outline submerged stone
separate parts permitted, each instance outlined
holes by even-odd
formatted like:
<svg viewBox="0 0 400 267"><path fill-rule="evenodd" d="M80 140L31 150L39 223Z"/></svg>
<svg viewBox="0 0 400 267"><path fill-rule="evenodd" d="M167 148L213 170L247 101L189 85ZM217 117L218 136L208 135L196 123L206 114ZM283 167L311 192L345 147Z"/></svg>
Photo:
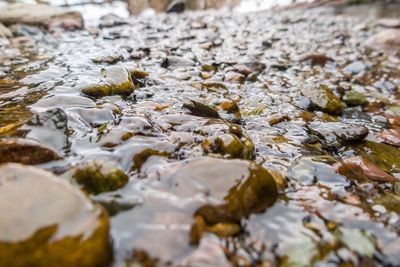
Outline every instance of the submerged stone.
<svg viewBox="0 0 400 267"><path fill-rule="evenodd" d="M342 113L343 109L343 105L340 99L326 86L321 84L317 87L311 87L302 89L302 94L311 100L312 103L319 109L330 114L336 115Z"/></svg>
<svg viewBox="0 0 400 267"><path fill-rule="evenodd" d="M118 62L123 60L123 56L121 54L114 52L116 53L112 53L98 56L94 58L92 58L92 62L99 64L103 63L110 64L114 64Z"/></svg>
<svg viewBox="0 0 400 267"><path fill-rule="evenodd" d="M367 103L367 99L366 98L363 94L352 90L352 91L347 92L343 97L343 100L347 105L352 106L358 106L363 105Z"/></svg>
<svg viewBox="0 0 400 267"><path fill-rule="evenodd" d="M184 187L192 183L199 183L192 190L201 185L209 189L209 197L218 199L218 204L207 204L197 209L195 215L203 218L206 223L210 226L222 223L238 223L241 219L249 216L250 214L262 212L268 207L274 203L278 195L275 180L267 170L251 162L235 160L220 160L204 158L204 159L190 161L177 170L170 178ZM192 181L187 180L187 173L191 173Z"/></svg>
<svg viewBox="0 0 400 267"><path fill-rule="evenodd" d="M3 163L13 162L16 163L28 164L32 165L44 163L60 159L60 157L55 151L48 147L33 140L26 139L20 138L4 138L0 140L0 164Z"/></svg>
<svg viewBox="0 0 400 267"><path fill-rule="evenodd" d="M345 147L344 151L348 150L352 150L355 154L364 158L370 161L382 170L388 173L396 172L400 172L400 150L392 146L384 144L367 141L364 141L357 144Z"/></svg>
<svg viewBox="0 0 400 267"><path fill-rule="evenodd" d="M40 26L49 27L53 24L57 22L58 23L73 21L79 28L83 28L83 19L81 14L77 11L67 10L42 4L28 4L18 3L16 4L11 4L7 5L1 9L0 14L0 22L6 25L17 24L24 24Z"/></svg>
<svg viewBox="0 0 400 267"><path fill-rule="evenodd" d="M400 46L400 29L386 29L371 37L368 43L373 46L378 46L399 48Z"/></svg>
<svg viewBox="0 0 400 267"><path fill-rule="evenodd" d="M378 20L377 23L379 26L387 28L400 28L400 20L395 18L382 18Z"/></svg>
<svg viewBox="0 0 400 267"><path fill-rule="evenodd" d="M106 266L110 263L111 257L109 238L109 225L107 216L100 207L94 205L78 190L74 189L71 185L48 172L38 168L25 166L17 164L7 164L0 167L0 211L1 215L0 220L0 267L7 267L11 266L22 267L37 266L41 267L50 266L64 266L71 267L76 266L87 267Z"/></svg>
<svg viewBox="0 0 400 267"><path fill-rule="evenodd" d="M101 80L100 84L95 84L87 86L82 89L82 93L89 96L98 98L101 97L115 95L121 95L125 96L129 95L134 92L135 87L132 80L130 72L126 68L118 66L109 66L111 67L103 68L101 71L102 80Z"/></svg>
<svg viewBox="0 0 400 267"><path fill-rule="evenodd" d="M161 67L165 68L172 67L170 68L186 67L190 67L195 66L196 62L191 59L183 57L175 56L169 56L165 58L161 64Z"/></svg>
<svg viewBox="0 0 400 267"><path fill-rule="evenodd" d="M208 138L203 142L202 146L204 150L207 154L210 153L218 153L225 156L233 158L252 159L254 152L254 145L250 139L243 138L243 142L240 138L233 134L220 134L222 135L213 136Z"/></svg>
<svg viewBox="0 0 400 267"><path fill-rule="evenodd" d="M388 129L382 131L377 134L378 137L383 143L397 147L400 147L400 133L398 130L394 129Z"/></svg>
<svg viewBox="0 0 400 267"><path fill-rule="evenodd" d="M351 75L355 75L364 71L368 69L368 66L364 63L361 61L356 61L348 65L343 69L344 73Z"/></svg>
<svg viewBox="0 0 400 267"><path fill-rule="evenodd" d="M123 171L112 165L105 162L100 161L96 160L91 160L81 165L77 166L73 175L73 179L80 184L83 185L84 189L89 192L94 194L98 194L104 192L113 191L118 189L122 187L128 182L129 178Z"/></svg>
<svg viewBox="0 0 400 267"><path fill-rule="evenodd" d="M190 100L190 101L184 104L183 107L184 108L188 109L193 115L203 117L218 118L220 117L218 113L218 111L211 107L202 103L192 100Z"/></svg>
<svg viewBox="0 0 400 267"><path fill-rule="evenodd" d="M397 181L393 176L386 173L380 169L370 161L361 157L357 156L358 157L353 157L347 158L341 161L337 164L334 165L338 173L350 179L358 180L362 181L366 179L377 182L384 182L384 183L388 182L393 183Z"/></svg>
<svg viewBox="0 0 400 267"><path fill-rule="evenodd" d="M275 202L278 196L276 181L267 170L251 161L218 159L207 157L171 163L161 164L160 169L156 167L141 183L140 187L145 197L142 205L124 213L118 214L115 220L115 229L123 236L120 242L131 249L144 249L164 261L171 260L178 261L187 252L188 240L193 244L197 244L204 232L210 232L222 237L228 237L236 234L241 230L240 221L254 213L261 213ZM157 240L156 245L152 244L151 240ZM124 234L129 227L128 235ZM186 228L191 224L191 230Z"/></svg>
<svg viewBox="0 0 400 267"><path fill-rule="evenodd" d="M324 123L316 122L311 122L308 126L311 131L316 134L320 137L324 139L325 142L329 145L344 144L352 143L360 141L367 137L369 132L367 127L360 125L338 122L328 122Z"/></svg>
<svg viewBox="0 0 400 267"><path fill-rule="evenodd" d="M309 63L313 66L317 65L323 67L329 62L333 62L334 60L330 57L327 56L323 54L315 53L305 53L307 54L302 55L299 60L301 62Z"/></svg>
<svg viewBox="0 0 400 267"><path fill-rule="evenodd" d="M36 140L49 146L58 151L59 151L65 148L69 145L68 138L68 117L66 113L63 109L59 108L55 108L36 114L24 125L21 128L22 131L26 132L25 137Z"/></svg>
<svg viewBox="0 0 400 267"><path fill-rule="evenodd" d="M12 32L5 26L1 23L0 24L0 38L8 38L12 37Z"/></svg>

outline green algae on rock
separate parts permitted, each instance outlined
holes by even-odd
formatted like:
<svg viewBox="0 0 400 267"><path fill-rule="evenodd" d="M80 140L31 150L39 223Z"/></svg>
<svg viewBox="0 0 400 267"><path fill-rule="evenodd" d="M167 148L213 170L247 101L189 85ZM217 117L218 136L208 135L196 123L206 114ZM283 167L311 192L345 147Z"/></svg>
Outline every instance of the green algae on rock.
<svg viewBox="0 0 400 267"><path fill-rule="evenodd" d="M149 157L154 156L163 156L168 157L169 155L169 153L165 151L159 151L155 149L147 148L149 149L144 149L144 150L134 155L132 160L133 162L132 170L140 170L140 169L145 162L146 162Z"/></svg>
<svg viewBox="0 0 400 267"><path fill-rule="evenodd" d="M53 7L49 5L41 4L34 4L16 3L18 4L7 5L1 9L0 14L0 22L6 25L21 24L43 26L50 29L52 25L64 23L69 23L73 22L73 25L77 28L82 29L84 25L84 21L82 16L80 12L71 10L66 10L61 8Z"/></svg>
<svg viewBox="0 0 400 267"><path fill-rule="evenodd" d="M0 217L0 267L23 267L36 266L40 267L55 266L63 266L72 267L76 266L87 267L107 266L110 262L111 256L109 237L109 226L108 217L101 207L93 205L79 190L75 189L68 183L48 172L38 168L16 164L5 164L0 167L0 213L4 215Z"/></svg>
<svg viewBox="0 0 400 267"><path fill-rule="evenodd" d="M114 95L118 95L127 96L134 92L135 86L132 80L131 74L126 68L118 66L110 66L101 70L101 74L102 78L100 84L92 84L87 86L82 89L82 93L89 96L97 98Z"/></svg>
<svg viewBox="0 0 400 267"><path fill-rule="evenodd" d="M60 159L60 156L52 149L36 141L28 139L18 138L0 138L0 163L17 163L28 164L32 165L44 163Z"/></svg>
<svg viewBox="0 0 400 267"><path fill-rule="evenodd" d="M231 184L231 188L225 188L226 193L219 204L206 204L196 210L195 215L202 217L208 226L215 226L222 223L235 224L240 223L240 220L246 218L252 214L262 212L274 203L278 196L277 186L275 181L271 174L264 168L254 163L248 161L232 160L211 160L206 158L201 160L193 161L184 168L189 167L195 173L192 177L196 177L197 182L203 183L210 179L217 180L213 182L222 185L224 182L218 180L223 178L221 175L228 179L228 175L236 170L235 174L230 179L241 176L241 180ZM198 168L208 168L215 172L210 172L207 178L199 177L202 172ZM216 189L216 191L221 190L221 187ZM176 177L181 177L178 173ZM219 173L224 171L225 174ZM237 231L233 231L235 234Z"/></svg>
<svg viewBox="0 0 400 267"><path fill-rule="evenodd" d="M348 92L343 96L343 100L347 105L352 106L358 106L363 105L367 103L367 99L366 98L363 94L353 90L352 90Z"/></svg>
<svg viewBox="0 0 400 267"><path fill-rule="evenodd" d="M249 138L243 138L243 142L240 138L233 134L220 134L222 135L213 136L206 139L202 144L203 149L207 153L218 153L224 156L227 156L233 158L252 159L254 154L254 145Z"/></svg>
<svg viewBox="0 0 400 267"><path fill-rule="evenodd" d="M392 146L384 144L368 141L364 141L350 146L345 147L344 151L348 150L352 150L355 154L369 160L385 172L387 173L396 172L400 172L400 150Z"/></svg>
<svg viewBox="0 0 400 267"><path fill-rule="evenodd" d="M311 87L305 88L301 91L304 96L310 99L313 104L320 110L334 115L341 114L343 110L343 104L340 99L340 98L335 95L330 88L325 85L321 84L322 85Z"/></svg>
<svg viewBox="0 0 400 267"><path fill-rule="evenodd" d="M75 171L73 175L73 179L79 184L83 185L84 189L90 193L97 194L104 192L113 191L118 189L124 186L128 182L129 178L123 171L112 165L102 161L96 160L91 160L81 165L77 166Z"/></svg>
<svg viewBox="0 0 400 267"><path fill-rule="evenodd" d="M274 203L278 195L277 192L277 187L273 177L269 173L267 170L254 164L253 166L248 166L251 168L249 175L245 180L231 188L228 195L224 196L224 201L219 205L205 205L198 209L195 214L204 218L207 223L211 225L222 222L229 222L238 223L241 219L249 216L250 214L262 212Z"/></svg>
<svg viewBox="0 0 400 267"><path fill-rule="evenodd" d="M386 182L395 183L396 179L393 176L386 173L380 169L368 160L361 157L351 157L340 161L338 164L335 164L335 167L338 173L350 179L359 180L359 181L368 180L378 182Z"/></svg>

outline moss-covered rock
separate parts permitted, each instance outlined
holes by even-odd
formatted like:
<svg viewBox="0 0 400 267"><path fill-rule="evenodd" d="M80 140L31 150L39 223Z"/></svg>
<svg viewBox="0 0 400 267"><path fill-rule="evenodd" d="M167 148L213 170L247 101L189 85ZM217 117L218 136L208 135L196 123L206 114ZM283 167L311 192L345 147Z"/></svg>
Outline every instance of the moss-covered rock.
<svg viewBox="0 0 400 267"><path fill-rule="evenodd" d="M101 70L101 74L102 78L100 84L94 84L86 86L82 89L82 93L89 96L98 98L101 97L113 95L129 95L134 92L135 86L132 80L131 73L125 68L118 66L110 66Z"/></svg>
<svg viewBox="0 0 400 267"><path fill-rule="evenodd" d="M73 179L84 187L85 190L89 192L94 194L98 194L104 192L113 191L118 189L122 187L128 182L129 178L123 171L112 165L102 161L95 160L91 160L77 167L73 175Z"/></svg>
<svg viewBox="0 0 400 267"><path fill-rule="evenodd" d="M274 203L278 195L276 182L269 172L260 166L250 162L244 162L236 161L224 162L218 159L216 162L222 165L221 171L229 165L237 164L242 167L247 167L247 176L239 183L230 188L227 195L225 195L221 204L217 205L209 204L203 206L197 210L195 214L204 218L207 223L212 225L217 223L226 222L237 222L253 213L263 212L266 208Z"/></svg>
<svg viewBox="0 0 400 267"><path fill-rule="evenodd" d="M400 150L392 146L384 144L367 141L363 141L363 142L349 146L345 147L344 151L351 150L357 155L362 157L370 161L377 166L382 170L388 173L395 172L400 172Z"/></svg>
<svg viewBox="0 0 400 267"><path fill-rule="evenodd" d="M140 169L145 162L146 162L149 157L154 156L163 156L168 157L169 155L169 153L165 151L157 151L159 150L148 148L150 149L145 149L134 155L132 161L133 161L132 170L140 170Z"/></svg>
<svg viewBox="0 0 400 267"><path fill-rule="evenodd" d="M343 97L343 100L347 105L352 106L358 106L363 105L367 103L367 99L366 98L363 94L352 90L352 91L347 92Z"/></svg>
<svg viewBox="0 0 400 267"><path fill-rule="evenodd" d="M204 231L208 231L223 237L234 235L240 231L240 221L254 213L261 213L275 202L278 196L277 185L272 175L264 168L250 161L234 159L222 159L206 157L169 164L162 173L151 175L144 181L143 190L147 188L146 184L151 185L151 189L172 195L170 199L175 199L185 203L192 203L187 207L194 216L194 221L190 235L192 243L196 243Z"/></svg>
<svg viewBox="0 0 400 267"><path fill-rule="evenodd" d="M215 183L220 184L214 192L218 194L218 190L222 189L221 185L228 185L230 184L217 180L222 179L232 179L241 176L240 182L231 183L232 188L225 188L226 194L221 196L219 204L206 204L196 210L195 216L201 217L207 226L204 230L208 231L223 237L235 234L240 231L239 224L242 218L247 218L250 214L262 212L268 207L274 203L278 195L276 182L269 172L265 169L253 163L244 161L236 161L212 160L204 159L197 161L193 161L192 165L194 172L194 177L198 178L197 182L201 182L201 180L215 179ZM209 168L211 171L209 177L204 179L198 176L201 172L197 168ZM192 234L197 225L193 224ZM197 243L192 238L192 242Z"/></svg>
<svg viewBox="0 0 400 267"><path fill-rule="evenodd" d="M244 137L242 140L237 136L233 134L222 134L207 138L203 143L202 146L206 154L212 153L216 153L232 158L252 159L254 154L254 146L253 142L249 139Z"/></svg>
<svg viewBox="0 0 400 267"><path fill-rule="evenodd" d="M0 140L0 163L7 163L11 162L32 165L44 163L60 159L60 156L52 149L33 140L26 139L20 138L4 138Z"/></svg>
<svg viewBox="0 0 400 267"><path fill-rule="evenodd" d="M351 157L340 161L339 163L335 164L336 169L338 173L350 179L361 181L371 181L388 183L395 183L396 179L393 176L386 173L380 169L378 167L368 160L358 156L359 157Z"/></svg>
<svg viewBox="0 0 400 267"><path fill-rule="evenodd" d="M341 114L343 110L343 104L340 99L340 98L335 95L330 88L322 84L317 87L310 87L302 89L302 94L311 100L312 103L319 109L330 114L335 114L333 115Z"/></svg>
<svg viewBox="0 0 400 267"><path fill-rule="evenodd" d="M6 164L0 167L0 219L0 267L28 267L32 266L45 267L49 266L88 267L107 266L111 259L111 255L109 239L109 224L107 216L100 207L92 204L80 191L75 189L68 183L41 169L17 164Z"/></svg>

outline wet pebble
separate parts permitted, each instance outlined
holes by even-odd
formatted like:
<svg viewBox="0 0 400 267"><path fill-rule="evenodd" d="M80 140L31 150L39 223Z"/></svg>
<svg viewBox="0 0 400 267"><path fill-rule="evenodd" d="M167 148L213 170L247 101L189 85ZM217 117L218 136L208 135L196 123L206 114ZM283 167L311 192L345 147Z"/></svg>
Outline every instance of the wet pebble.
<svg viewBox="0 0 400 267"><path fill-rule="evenodd" d="M67 10L42 4L30 4L19 3L15 4L10 4L5 6L0 12L0 23L7 25L21 23L19 24L36 25L43 26L48 28L51 24L56 22L60 23L64 22L73 21L80 27L78 28L83 28L83 20L82 16L79 12L75 11Z"/></svg>
<svg viewBox="0 0 400 267"><path fill-rule="evenodd" d="M368 160L358 156L359 157L353 157L347 158L342 160L334 166L337 172L342 175L350 179L354 179L360 181L367 180L384 183L393 183L397 181L393 176L388 174L380 169L378 167Z"/></svg>
<svg viewBox="0 0 400 267"><path fill-rule="evenodd" d="M107 265L111 260L111 253L109 239L109 228L108 217L100 207L94 205L79 191L66 182L48 172L38 168L25 166L17 164L8 164L0 166L0 213L8 216L0 216L0 228L3 229L0 234L0 248L1 266L25 267L30 266L54 266L60 264L64 266L74 266L91 267Z"/></svg>
<svg viewBox="0 0 400 267"><path fill-rule="evenodd" d="M372 37L371 38L368 42L370 45L375 46L392 47L399 48L400 46L400 29L388 29L380 32Z"/></svg>
<svg viewBox="0 0 400 267"><path fill-rule="evenodd" d="M340 99L334 94L330 88L325 85L321 85L317 86L312 86L302 89L302 94L311 100L312 103L319 109L325 112L332 114L340 114L343 110L343 105Z"/></svg>
<svg viewBox="0 0 400 267"><path fill-rule="evenodd" d="M105 96L114 95L129 95L134 92L135 87L132 80L130 73L126 68L117 66L110 66L112 67L102 68L101 73L102 78L99 84L94 84L86 86L82 89L82 93L89 96L97 98Z"/></svg>
<svg viewBox="0 0 400 267"><path fill-rule="evenodd" d="M0 24L0 38L8 38L12 37L12 32L5 26L1 23Z"/></svg>
<svg viewBox="0 0 400 267"><path fill-rule="evenodd" d="M33 140L18 138L4 138L0 140L0 163L14 162L15 163L29 164L32 165L44 163L60 159L60 156L51 148L37 142Z"/></svg>
<svg viewBox="0 0 400 267"><path fill-rule="evenodd" d="M205 117L215 118L219 118L220 117L218 111L211 107L202 103L192 100L190 100L190 101L184 104L183 107L184 108L189 110L191 114L198 116Z"/></svg>
<svg viewBox="0 0 400 267"><path fill-rule="evenodd" d="M377 143L369 141L363 141L363 142L345 147L344 149L358 156L360 156L370 161L384 171L388 173L392 173L392 172L396 173L400 172L400 151L398 148L388 145L380 143Z"/></svg>
<svg viewBox="0 0 400 267"><path fill-rule="evenodd" d="M330 57L327 56L323 54L315 53L307 53L303 55L299 58L300 63L301 62L308 63L312 65L313 66L317 65L323 67L329 62L333 62L334 60Z"/></svg>
<svg viewBox="0 0 400 267"><path fill-rule="evenodd" d="M121 170L117 167L113 165L103 161L97 160L92 160L84 163L74 168L72 178L79 184L83 186L84 190L90 193L97 194L105 192L112 191L116 190L122 187L127 183L129 179L127 175Z"/></svg>
<svg viewBox="0 0 400 267"><path fill-rule="evenodd" d="M319 136L323 138L328 144L333 145L338 143L343 144L358 142L366 138L369 132L367 127L361 125L351 124L339 122L325 122L327 123L312 122L308 126L311 131L315 133Z"/></svg>
<svg viewBox="0 0 400 267"><path fill-rule="evenodd" d="M344 97L343 95L343 100L347 105L352 106L358 106L363 105L367 103L367 99L366 98L363 94L353 90L350 91L345 93Z"/></svg>

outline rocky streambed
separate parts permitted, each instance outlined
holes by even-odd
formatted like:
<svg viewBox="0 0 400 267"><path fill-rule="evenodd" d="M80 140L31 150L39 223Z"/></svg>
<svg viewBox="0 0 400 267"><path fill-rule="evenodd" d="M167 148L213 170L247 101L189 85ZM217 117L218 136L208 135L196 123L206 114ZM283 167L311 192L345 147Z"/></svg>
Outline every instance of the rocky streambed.
<svg viewBox="0 0 400 267"><path fill-rule="evenodd" d="M244 14L233 14L214 11L134 17L126 19L113 15L102 16L95 26L84 27L80 13L67 13L41 8L41 17L30 18L21 8L0 12L0 83L0 266L344 266L398 266L400 245L400 107L398 91L400 84L400 21L393 19L334 13L331 8L302 9Z"/></svg>

